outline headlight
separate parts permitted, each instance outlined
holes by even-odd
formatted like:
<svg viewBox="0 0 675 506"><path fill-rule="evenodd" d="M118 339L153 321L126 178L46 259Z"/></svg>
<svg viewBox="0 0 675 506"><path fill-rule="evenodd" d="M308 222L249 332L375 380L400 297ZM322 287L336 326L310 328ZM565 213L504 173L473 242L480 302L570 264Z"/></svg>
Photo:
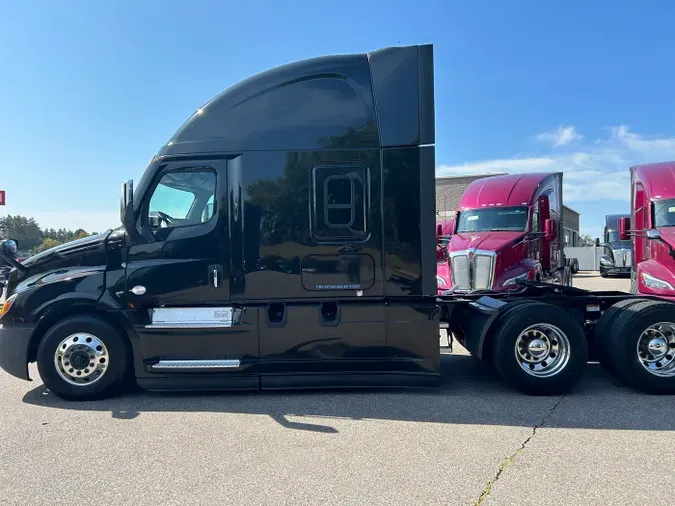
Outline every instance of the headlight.
<svg viewBox="0 0 675 506"><path fill-rule="evenodd" d="M604 266L612 266L615 264L608 258L601 258L600 260L600 264Z"/></svg>
<svg viewBox="0 0 675 506"><path fill-rule="evenodd" d="M442 277L437 275L436 277L437 281L437 285L440 286L446 286L447 284L447 283Z"/></svg>
<svg viewBox="0 0 675 506"><path fill-rule="evenodd" d="M528 275L528 271L523 273L517 276L507 279L503 284L503 286L507 286L516 285L518 280L527 280Z"/></svg>
<svg viewBox="0 0 675 506"><path fill-rule="evenodd" d="M6 300L0 309L0 318L2 318L9 310L14 302L16 298L16 294L14 294Z"/></svg>
<svg viewBox="0 0 675 506"><path fill-rule="evenodd" d="M641 274L643 283L646 287L660 289L670 290L674 290L673 286L669 283L665 281L652 276L648 274L643 272Z"/></svg>

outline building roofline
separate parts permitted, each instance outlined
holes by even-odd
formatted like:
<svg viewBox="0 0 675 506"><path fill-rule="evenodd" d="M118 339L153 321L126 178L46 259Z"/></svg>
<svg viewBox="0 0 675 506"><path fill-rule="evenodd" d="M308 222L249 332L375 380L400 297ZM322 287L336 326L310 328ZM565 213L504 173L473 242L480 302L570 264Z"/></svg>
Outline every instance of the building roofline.
<svg viewBox="0 0 675 506"><path fill-rule="evenodd" d="M580 216L580 212L579 212L572 208L564 204L563 203L563 207L566 208L576 214Z"/></svg>
<svg viewBox="0 0 675 506"><path fill-rule="evenodd" d="M496 173L491 173L469 174L445 176L436 176L435 179L438 180L449 180L465 178L474 177L483 178L481 177L497 176L508 175L508 173L500 172L494 172Z"/></svg>

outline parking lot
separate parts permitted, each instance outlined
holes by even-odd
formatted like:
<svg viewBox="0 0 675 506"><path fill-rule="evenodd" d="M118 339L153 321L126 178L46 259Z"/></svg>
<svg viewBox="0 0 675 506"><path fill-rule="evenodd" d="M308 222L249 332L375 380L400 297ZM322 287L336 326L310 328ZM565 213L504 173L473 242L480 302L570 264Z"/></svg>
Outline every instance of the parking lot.
<svg viewBox="0 0 675 506"><path fill-rule="evenodd" d="M670 504L667 484L675 466L675 411L671 397L648 396L625 388L592 363L580 385L563 397L529 397L506 389L490 370L457 350L442 357L443 383L438 391L381 391L239 394L165 394L140 392L112 400L89 403L67 403L46 392L32 366L33 383L24 382L0 372L0 504L148 504L345 505L356 504L611 505ZM584 272L575 278L575 287L628 290L628 280L605 280Z"/></svg>

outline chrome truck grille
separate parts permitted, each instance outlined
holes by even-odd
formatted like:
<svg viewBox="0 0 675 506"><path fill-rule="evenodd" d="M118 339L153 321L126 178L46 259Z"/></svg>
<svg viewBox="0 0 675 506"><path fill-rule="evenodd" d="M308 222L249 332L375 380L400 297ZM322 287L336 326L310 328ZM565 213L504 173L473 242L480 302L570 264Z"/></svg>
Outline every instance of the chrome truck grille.
<svg viewBox="0 0 675 506"><path fill-rule="evenodd" d="M631 249L625 248L618 249L614 249L613 254L616 267L630 267L632 258L631 257Z"/></svg>
<svg viewBox="0 0 675 506"><path fill-rule="evenodd" d="M469 249L450 253L450 263L453 286L458 290L468 290L487 289L492 288L496 254L491 251Z"/></svg>

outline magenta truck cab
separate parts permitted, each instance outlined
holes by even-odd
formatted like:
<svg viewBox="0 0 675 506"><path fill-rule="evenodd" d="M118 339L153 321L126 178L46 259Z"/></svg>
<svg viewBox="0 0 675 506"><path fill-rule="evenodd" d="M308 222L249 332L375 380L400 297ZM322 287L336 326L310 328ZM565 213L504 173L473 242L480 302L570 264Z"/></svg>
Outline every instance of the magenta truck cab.
<svg viewBox="0 0 675 506"><path fill-rule="evenodd" d="M631 217L619 219L619 235L621 240L632 239L632 248L633 268L631 276L631 292L643 295L653 295L675 300L675 261L673 249L675 242L675 162L662 162L631 167Z"/></svg>
<svg viewBox="0 0 675 506"><path fill-rule="evenodd" d="M458 207L454 230L447 247L448 255L449 282L454 291L477 290L506 290L519 287L518 280L529 280L571 285L571 275L563 254L562 213L562 173L533 173L529 174L505 175L482 178L471 183L465 191Z"/></svg>

